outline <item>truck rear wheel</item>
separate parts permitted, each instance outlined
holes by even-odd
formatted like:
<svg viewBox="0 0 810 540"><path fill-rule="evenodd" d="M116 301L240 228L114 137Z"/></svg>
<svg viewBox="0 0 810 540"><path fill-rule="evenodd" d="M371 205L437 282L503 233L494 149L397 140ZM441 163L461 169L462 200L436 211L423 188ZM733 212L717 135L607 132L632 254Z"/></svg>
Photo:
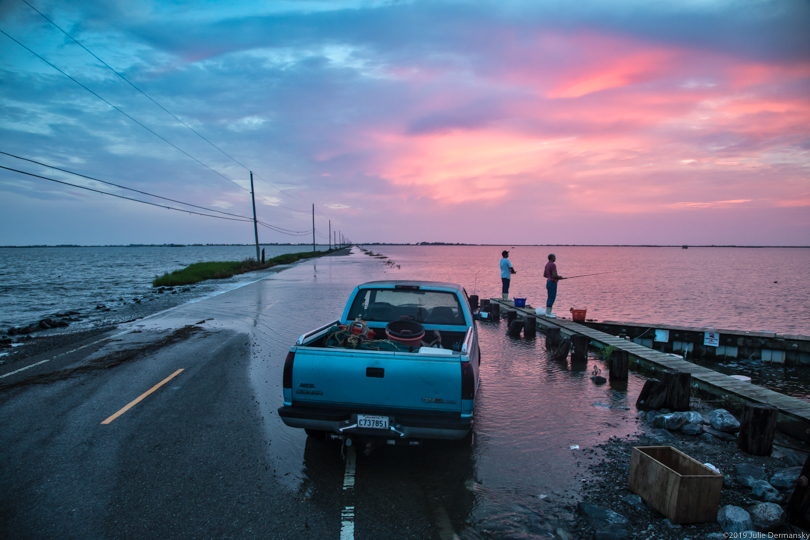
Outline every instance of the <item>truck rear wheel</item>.
<svg viewBox="0 0 810 540"><path fill-rule="evenodd" d="M326 431L322 430L308 429L304 429L305 433L310 437L317 439L325 440L327 435Z"/></svg>
<svg viewBox="0 0 810 540"><path fill-rule="evenodd" d="M474 433L472 427L465 435L463 438L457 440L456 442L459 446L464 447L469 447L473 446L475 438Z"/></svg>

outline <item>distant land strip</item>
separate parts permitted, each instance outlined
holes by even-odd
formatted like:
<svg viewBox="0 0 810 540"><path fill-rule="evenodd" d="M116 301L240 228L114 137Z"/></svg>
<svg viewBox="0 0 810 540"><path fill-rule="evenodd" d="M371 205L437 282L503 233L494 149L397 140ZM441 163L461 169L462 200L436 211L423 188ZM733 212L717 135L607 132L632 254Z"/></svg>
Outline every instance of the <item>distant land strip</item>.
<svg viewBox="0 0 810 540"><path fill-rule="evenodd" d="M464 243L434 242L402 243L356 242L355 245L378 246L465 246L500 247L508 245L514 247L639 247L662 248L681 248L685 246L689 248L776 248L803 249L810 248L810 245L702 245L684 244L670 245L664 244L660 245L652 244L514 244L510 243L490 244ZM0 246L0 249L53 248L92 248L172 247L220 247L224 246L241 247L252 247L256 245L252 243L247 244L229 243L196 243L192 244L138 244L116 245L78 245L70 244L48 245L8 245ZM312 246L312 243L260 243L259 246L299 246L303 247ZM316 244L320 247L328 244Z"/></svg>

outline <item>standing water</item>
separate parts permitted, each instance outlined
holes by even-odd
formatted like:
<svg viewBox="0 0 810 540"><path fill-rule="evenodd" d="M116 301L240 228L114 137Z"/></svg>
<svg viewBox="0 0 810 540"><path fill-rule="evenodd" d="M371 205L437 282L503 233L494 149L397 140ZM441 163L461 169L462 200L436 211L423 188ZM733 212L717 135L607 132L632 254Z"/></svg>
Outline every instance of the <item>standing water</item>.
<svg viewBox="0 0 810 540"><path fill-rule="evenodd" d="M517 272L511 279L510 297L526 297L533 306L545 305L546 295L543 272L549 253L555 253L558 272L562 277L608 272L600 275L560 281L554 310L559 315L570 316L569 308L587 309L587 317L599 320L711 327L719 329L764 330L782 333L810 335L810 248L747 248L697 247L686 250L679 247L487 246L366 246L401 263L401 270L389 269L391 277L429 276L433 279L462 283L470 294L478 294L481 298L500 297L501 289L498 264L503 249L510 250L510 260Z"/></svg>
<svg viewBox="0 0 810 540"><path fill-rule="evenodd" d="M137 247L56 247L0 248L0 331L13 326L23 326L59 312L75 310L85 313L100 303L113 305L139 298L152 290L151 285L153 278L198 262L223 261L239 261L256 256L255 246L141 246ZM223 280L209 281L203 285L206 293L212 293L258 279L255 272ZM311 251L311 245L274 245L264 247L267 259L283 254ZM321 251L329 246L316 246Z"/></svg>

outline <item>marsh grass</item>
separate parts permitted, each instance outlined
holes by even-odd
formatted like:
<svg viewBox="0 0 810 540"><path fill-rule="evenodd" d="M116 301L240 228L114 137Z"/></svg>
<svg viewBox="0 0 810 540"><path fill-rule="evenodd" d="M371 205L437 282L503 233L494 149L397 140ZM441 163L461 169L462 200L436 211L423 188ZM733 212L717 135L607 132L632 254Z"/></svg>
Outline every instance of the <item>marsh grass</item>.
<svg viewBox="0 0 810 540"><path fill-rule="evenodd" d="M609 361L612 354L617 348L616 346L611 345L606 347L601 351L602 357L607 361L608 359Z"/></svg>
<svg viewBox="0 0 810 540"><path fill-rule="evenodd" d="M337 251L333 249L326 251L294 253L285 254L266 260L264 264L258 263L255 259L250 258L239 261L205 262L192 264L183 269L167 272L162 276L156 276L152 283L154 287L178 286L194 284L209 279L226 279L235 275L257 270L266 269L281 264L290 264L299 260L322 256Z"/></svg>

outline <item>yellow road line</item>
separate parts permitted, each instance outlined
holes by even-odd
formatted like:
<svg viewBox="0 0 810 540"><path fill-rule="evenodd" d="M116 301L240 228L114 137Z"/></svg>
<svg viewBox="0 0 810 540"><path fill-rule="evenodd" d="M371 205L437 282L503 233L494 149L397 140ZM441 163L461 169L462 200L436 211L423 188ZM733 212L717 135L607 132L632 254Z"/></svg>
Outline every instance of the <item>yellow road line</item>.
<svg viewBox="0 0 810 540"><path fill-rule="evenodd" d="M178 370L143 394L131 402L114 414L102 422L103 425L109 424L145 398L184 370L179 368Z"/></svg>

